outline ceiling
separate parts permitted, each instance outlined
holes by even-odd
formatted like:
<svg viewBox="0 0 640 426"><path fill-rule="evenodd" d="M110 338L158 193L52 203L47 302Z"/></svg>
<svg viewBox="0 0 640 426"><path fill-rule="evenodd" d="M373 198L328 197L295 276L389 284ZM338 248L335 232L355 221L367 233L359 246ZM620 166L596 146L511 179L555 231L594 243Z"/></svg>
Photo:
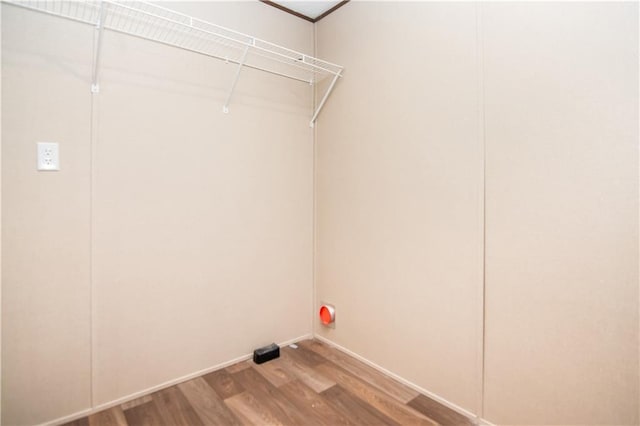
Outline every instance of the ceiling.
<svg viewBox="0 0 640 426"><path fill-rule="evenodd" d="M342 1L320 0L314 1L272 1L272 2L310 18L310 20L314 20L340 3Z"/></svg>

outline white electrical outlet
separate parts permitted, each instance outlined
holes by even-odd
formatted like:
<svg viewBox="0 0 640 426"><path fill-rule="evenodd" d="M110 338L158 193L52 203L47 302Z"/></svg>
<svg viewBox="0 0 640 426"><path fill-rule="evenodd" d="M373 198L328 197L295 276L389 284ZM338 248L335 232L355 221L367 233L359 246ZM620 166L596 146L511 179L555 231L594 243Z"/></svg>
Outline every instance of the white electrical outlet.
<svg viewBox="0 0 640 426"><path fill-rule="evenodd" d="M38 142L37 145L37 169L41 171L59 171L59 154L58 143Z"/></svg>

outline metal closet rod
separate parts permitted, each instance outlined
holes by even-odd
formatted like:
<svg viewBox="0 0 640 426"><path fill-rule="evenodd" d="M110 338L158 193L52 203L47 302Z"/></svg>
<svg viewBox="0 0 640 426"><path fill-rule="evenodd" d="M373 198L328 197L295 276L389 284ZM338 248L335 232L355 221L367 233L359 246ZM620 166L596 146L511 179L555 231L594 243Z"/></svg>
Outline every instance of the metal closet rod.
<svg viewBox="0 0 640 426"><path fill-rule="evenodd" d="M157 40L153 40L154 42L171 47L184 49L197 54L220 60L230 63L239 65L241 61L231 58L229 58L194 49L179 47L173 44L166 42ZM249 68L265 72L283 77L305 83L310 84L309 80L293 76L258 66L244 63L243 67ZM109 31L115 32L144 40L151 40L143 36L125 32L120 30L109 28Z"/></svg>
<svg viewBox="0 0 640 426"><path fill-rule="evenodd" d="M32 10L95 26L94 48L91 91L99 94L99 69L104 29L179 48L238 65L230 90L223 108L223 112L229 112L228 107L242 68L247 67L313 85L326 76L332 75L333 79L313 114L310 123L312 127L319 113L341 74L343 67L231 29L207 22L170 9L143 1L93 0L62 1L57 0L1 0L4 2ZM275 67L271 67L251 63L258 57ZM213 49L233 52L228 56L212 51ZM238 58L232 57L240 52L242 56Z"/></svg>
<svg viewBox="0 0 640 426"><path fill-rule="evenodd" d="M294 55L297 60L318 70L333 74L337 72L306 61L311 56L275 44L216 24L212 24L184 14L159 6L151 5L154 7L170 12L188 19L189 24L155 14L130 7L122 3L109 0L102 0L102 4L109 4L114 5L114 7L127 9L134 13L143 13L153 18L170 23L195 29L198 31L220 38L244 45L271 54L290 60L294 58L260 46L257 43L265 44L277 49L284 50ZM218 34L200 27L194 26L194 23L200 23L208 26L212 26L248 39L247 41L239 40L226 36L222 34ZM341 66L317 58L313 58L314 61L318 61L331 66L342 68ZM139 3L150 5L148 3L140 1ZM156 39L149 37L150 40L158 41ZM130 34L123 30L120 31L126 34ZM298 66L294 63L288 65ZM182 48L189 50L183 46Z"/></svg>

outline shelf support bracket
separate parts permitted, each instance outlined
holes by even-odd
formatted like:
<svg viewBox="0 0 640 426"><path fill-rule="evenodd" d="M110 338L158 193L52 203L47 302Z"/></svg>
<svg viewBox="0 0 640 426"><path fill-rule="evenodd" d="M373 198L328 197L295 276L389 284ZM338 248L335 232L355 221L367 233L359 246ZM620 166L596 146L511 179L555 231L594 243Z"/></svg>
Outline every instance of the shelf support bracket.
<svg viewBox="0 0 640 426"><path fill-rule="evenodd" d="M100 90L99 85L99 72L103 35L104 23L106 15L107 5L101 1L99 4L99 17L95 28L94 43L94 51L92 75L91 93L98 94Z"/></svg>
<svg viewBox="0 0 640 426"><path fill-rule="evenodd" d="M231 98L237 83L239 79L240 73L245 63L246 59L250 46L251 45L247 45L244 50L243 54L240 61L239 61L235 76L223 108L223 113L229 113L229 106ZM253 40L252 43L256 43Z"/></svg>
<svg viewBox="0 0 640 426"><path fill-rule="evenodd" d="M316 120L320 112L328 98L334 87L337 81L341 76L339 71L334 77L329 86L322 99L318 105L312 117L309 125L313 128Z"/></svg>

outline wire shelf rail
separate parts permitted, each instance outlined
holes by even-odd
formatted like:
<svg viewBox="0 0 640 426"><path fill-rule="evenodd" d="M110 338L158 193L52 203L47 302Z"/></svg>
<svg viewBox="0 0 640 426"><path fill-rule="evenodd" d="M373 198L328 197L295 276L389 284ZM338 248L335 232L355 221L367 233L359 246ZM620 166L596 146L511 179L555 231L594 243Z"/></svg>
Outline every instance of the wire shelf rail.
<svg viewBox="0 0 640 426"><path fill-rule="evenodd" d="M238 65L236 73L223 108L224 113L229 112L229 103L243 67L251 68L314 85L328 77L333 78L314 112L310 124L313 128L316 119L342 72L343 67L228 28L217 25L144 1L112 0L1 0L6 3L87 24L93 25L97 32L94 42L93 73L91 91L99 94L99 69L103 30L109 30L130 35L198 53Z"/></svg>

